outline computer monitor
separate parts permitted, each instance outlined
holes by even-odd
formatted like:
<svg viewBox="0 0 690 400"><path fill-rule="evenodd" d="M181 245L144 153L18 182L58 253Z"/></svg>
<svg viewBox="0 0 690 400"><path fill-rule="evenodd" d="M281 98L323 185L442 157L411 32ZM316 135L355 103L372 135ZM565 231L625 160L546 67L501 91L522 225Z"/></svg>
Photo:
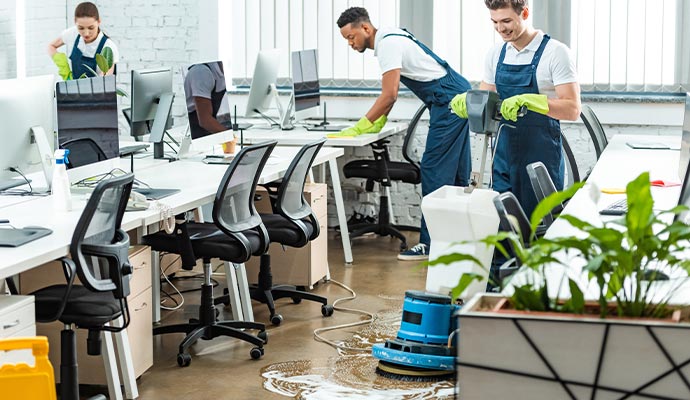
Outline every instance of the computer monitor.
<svg viewBox="0 0 690 400"><path fill-rule="evenodd" d="M679 175L682 180L682 186L678 204L690 207L690 176L689 178L690 170L689 166L690 164L690 93L686 93L684 115L684 120L682 128L682 138L680 155L679 160ZM685 212L677 216L680 220L688 222L688 217L690 213Z"/></svg>
<svg viewBox="0 0 690 400"><path fill-rule="evenodd" d="M317 50L312 49L292 52L292 72L295 120L304 120L311 117L319 117L320 93Z"/></svg>
<svg viewBox="0 0 690 400"><path fill-rule="evenodd" d="M56 89L58 136L58 142L61 148L67 142L79 139L88 138L93 140L103 151L107 159L119 157L118 115L117 106L116 80L114 75L57 82ZM81 158L97 161L97 158L85 158ZM72 154L73 157L81 157L77 154Z"/></svg>
<svg viewBox="0 0 690 400"><path fill-rule="evenodd" d="M0 148L0 189L16 186L24 180L13 181L19 174L6 170L10 167L18 168L24 174L40 171L42 167L48 184L51 174L51 159L54 147L54 141L53 137L55 108L54 101L54 77L50 75L18 79L0 80Z"/></svg>
<svg viewBox="0 0 690 400"><path fill-rule="evenodd" d="M686 93L685 99L684 118L682 128L682 132L681 147L679 161L679 177L682 179L686 174L686 170L690 162L690 93Z"/></svg>
<svg viewBox="0 0 690 400"><path fill-rule="evenodd" d="M168 68L158 68L156 69L135 70L131 71L131 111L130 119L132 126L132 135L137 135L150 133L149 141L154 143L154 158L163 158L163 137L166 129L172 127L172 119L171 110L174 97L172 86L172 70ZM138 126L145 126L146 128L143 132Z"/></svg>
<svg viewBox="0 0 690 400"><path fill-rule="evenodd" d="M280 115L282 118L282 112L280 103L277 99L276 81L280 62L280 54L279 49L270 49L268 50L263 50L258 53L249 94L245 116L250 117L259 116L266 113L269 109L272 101L276 100L279 108Z"/></svg>
<svg viewBox="0 0 690 400"><path fill-rule="evenodd" d="M205 147L233 140L232 126L223 65L222 61L211 61L213 62L197 63L189 66L185 77L184 86L191 138L195 144ZM210 96L213 117L226 129L222 131L213 132L202 127L197 114L195 97L206 97Z"/></svg>

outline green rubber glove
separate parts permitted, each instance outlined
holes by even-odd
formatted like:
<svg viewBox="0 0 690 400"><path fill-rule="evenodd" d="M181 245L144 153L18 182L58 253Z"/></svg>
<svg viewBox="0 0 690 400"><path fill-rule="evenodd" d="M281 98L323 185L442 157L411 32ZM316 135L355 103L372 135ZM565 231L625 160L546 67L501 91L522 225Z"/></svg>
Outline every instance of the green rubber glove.
<svg viewBox="0 0 690 400"><path fill-rule="evenodd" d="M462 118L468 119L466 103L466 93L462 93L457 95L451 100L450 105L451 110L457 115Z"/></svg>
<svg viewBox="0 0 690 400"><path fill-rule="evenodd" d="M374 128L374 124L370 121L364 116L352 127L343 130L337 133L329 134L328 133L327 137L331 138L354 137L364 133L369 133L368 131ZM377 119L378 122L381 118Z"/></svg>
<svg viewBox="0 0 690 400"><path fill-rule="evenodd" d="M387 121L387 116L383 113L378 119L373 122L373 126L362 133L379 133L383 128Z"/></svg>
<svg viewBox="0 0 690 400"><path fill-rule="evenodd" d="M58 67L58 72L61 77L65 80L72 80L72 74L66 54L58 52L52 56L53 63Z"/></svg>
<svg viewBox="0 0 690 400"><path fill-rule="evenodd" d="M521 95L516 95L502 101L501 108L501 113L504 118L511 121L517 121L517 115L520 109L523 105L527 107L528 110L546 115L549 110L547 96L540 94L523 94Z"/></svg>

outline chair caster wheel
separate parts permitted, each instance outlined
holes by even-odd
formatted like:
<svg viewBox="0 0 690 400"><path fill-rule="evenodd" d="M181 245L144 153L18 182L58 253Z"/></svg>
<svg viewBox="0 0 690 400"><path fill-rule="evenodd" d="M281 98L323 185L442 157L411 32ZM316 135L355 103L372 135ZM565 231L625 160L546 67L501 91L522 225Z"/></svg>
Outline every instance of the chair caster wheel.
<svg viewBox="0 0 690 400"><path fill-rule="evenodd" d="M322 305L321 310L322 315L325 317L329 317L333 315L334 311L334 307L331 305Z"/></svg>
<svg viewBox="0 0 690 400"><path fill-rule="evenodd" d="M291 298L293 303L296 304L300 304L302 302L302 298L298 297L293 297Z"/></svg>
<svg viewBox="0 0 690 400"><path fill-rule="evenodd" d="M191 357L189 354L183 353L179 353L177 356L177 364L181 367L186 367L190 365L191 363Z"/></svg>
<svg viewBox="0 0 690 400"><path fill-rule="evenodd" d="M278 326L282 323L283 319L282 315L278 314L274 314L270 319L272 324L276 326Z"/></svg>
<svg viewBox="0 0 690 400"><path fill-rule="evenodd" d="M266 331L262 331L257 334L257 336L258 338L263 340L265 345L266 344L268 343L268 336Z"/></svg>
<svg viewBox="0 0 690 400"><path fill-rule="evenodd" d="M250 354L251 358L256 360L257 359L261 358L264 354L264 349L261 347L255 347L250 350Z"/></svg>

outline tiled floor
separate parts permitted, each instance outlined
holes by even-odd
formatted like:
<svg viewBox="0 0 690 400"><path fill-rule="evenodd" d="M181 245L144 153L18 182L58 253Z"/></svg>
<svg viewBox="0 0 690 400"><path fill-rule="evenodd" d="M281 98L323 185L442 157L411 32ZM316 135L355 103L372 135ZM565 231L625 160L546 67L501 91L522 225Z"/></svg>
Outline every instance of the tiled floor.
<svg viewBox="0 0 690 400"><path fill-rule="evenodd" d="M255 320L267 324L269 342L265 348L265 355L259 360L250 360L249 353L252 345L229 338L219 338L212 341L202 341L193 347L191 366L184 368L178 367L176 362L177 346L182 337L181 333L154 337L154 366L141 377L138 382L141 399L275 399L288 398L265 389L261 371L265 367L279 363L303 360L318 360L315 364L339 355L332 347L313 339L313 330L317 328L356 321L361 318L356 315L337 311L331 318L322 318L318 304L305 301L295 306L288 298L279 302L279 311L285 319L279 327L272 327L268 321L268 310L260 303L254 303ZM353 249L356 263L351 267L344 267L341 242L332 238L329 242L329 259L332 278L349 286L357 292L357 299L341 305L383 314L396 315L406 289L424 289L426 269L419 267L417 262L399 262L396 258L399 243L389 238L366 237L354 240ZM185 294L185 311L166 316L164 323L190 318L197 312L195 301L199 292ZM348 295L346 291L331 282L316 287L314 292L329 297L329 302ZM354 332L362 328L350 328L346 330L325 333L330 340L345 340L351 338ZM184 284L191 288L199 284L195 280Z"/></svg>

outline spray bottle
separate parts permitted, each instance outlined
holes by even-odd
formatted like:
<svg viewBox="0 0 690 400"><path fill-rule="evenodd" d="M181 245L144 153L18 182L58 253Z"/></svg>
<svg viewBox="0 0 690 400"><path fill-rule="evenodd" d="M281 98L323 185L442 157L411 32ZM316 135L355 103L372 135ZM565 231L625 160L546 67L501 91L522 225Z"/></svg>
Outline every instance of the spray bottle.
<svg viewBox="0 0 690 400"><path fill-rule="evenodd" d="M54 154L55 158L55 167L53 171L52 182L51 186L53 202L55 211L69 211L72 209L72 205L69 179L66 170L67 157L69 153L69 149L57 149Z"/></svg>

